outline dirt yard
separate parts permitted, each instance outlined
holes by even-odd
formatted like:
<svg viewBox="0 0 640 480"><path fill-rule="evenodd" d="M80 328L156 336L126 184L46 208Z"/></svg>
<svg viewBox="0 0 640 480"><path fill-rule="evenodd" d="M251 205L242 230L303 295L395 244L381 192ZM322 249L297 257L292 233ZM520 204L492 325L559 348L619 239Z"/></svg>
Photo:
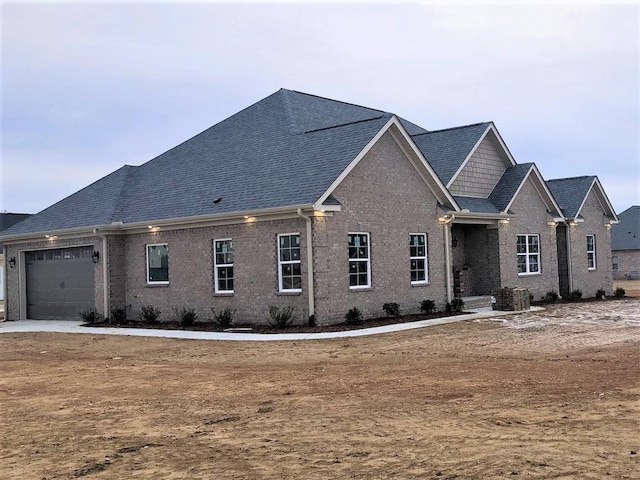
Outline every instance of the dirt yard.
<svg viewBox="0 0 640 480"><path fill-rule="evenodd" d="M0 478L5 479L401 479L640 479L640 299L555 306L544 311L475 322L464 322L381 336L303 342L222 342L57 334L0 334Z"/></svg>
<svg viewBox="0 0 640 480"><path fill-rule="evenodd" d="M626 296L633 297L640 297L640 280L615 280L614 283L614 288L620 287L624 288L626 292Z"/></svg>

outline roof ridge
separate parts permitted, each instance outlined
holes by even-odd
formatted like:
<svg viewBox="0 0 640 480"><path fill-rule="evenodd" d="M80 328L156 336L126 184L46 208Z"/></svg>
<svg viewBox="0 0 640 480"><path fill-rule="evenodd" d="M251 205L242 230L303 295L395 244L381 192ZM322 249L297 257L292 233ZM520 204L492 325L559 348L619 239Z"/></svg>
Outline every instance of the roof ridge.
<svg viewBox="0 0 640 480"><path fill-rule="evenodd" d="M416 134L411 136L425 135L433 133L437 133L454 130L478 126L493 123L491 122L479 122L477 123L471 124L453 127L437 130L431 130L425 133Z"/></svg>
<svg viewBox="0 0 640 480"><path fill-rule="evenodd" d="M291 92L311 97L343 104L345 105L352 106L383 113L389 113L393 114L393 113L357 104L343 101L321 96L319 95L311 94L295 90L290 90L281 88L282 91Z"/></svg>
<svg viewBox="0 0 640 480"><path fill-rule="evenodd" d="M388 112L383 112L383 114L373 118L358 120L337 125L333 125L312 130L304 131L304 133L311 133L347 126L367 122L371 121L378 120L386 115L394 116Z"/></svg>

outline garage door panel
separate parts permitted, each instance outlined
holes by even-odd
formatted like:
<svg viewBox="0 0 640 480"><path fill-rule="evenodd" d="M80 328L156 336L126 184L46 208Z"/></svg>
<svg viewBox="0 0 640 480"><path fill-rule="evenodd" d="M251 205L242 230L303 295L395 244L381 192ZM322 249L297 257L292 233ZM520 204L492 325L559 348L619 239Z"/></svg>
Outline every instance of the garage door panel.
<svg viewBox="0 0 640 480"><path fill-rule="evenodd" d="M94 268L91 258L92 247L76 247L70 248L31 252L26 252L27 302L27 316L31 319L50 319L79 318L79 312L95 306L94 299L95 282L94 277Z"/></svg>

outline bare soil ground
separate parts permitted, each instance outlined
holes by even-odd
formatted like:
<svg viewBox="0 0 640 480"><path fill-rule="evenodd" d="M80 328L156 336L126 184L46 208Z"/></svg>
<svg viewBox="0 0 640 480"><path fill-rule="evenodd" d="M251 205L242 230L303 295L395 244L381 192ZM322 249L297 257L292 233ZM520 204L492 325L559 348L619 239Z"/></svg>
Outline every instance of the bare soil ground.
<svg viewBox="0 0 640 480"><path fill-rule="evenodd" d="M0 479L438 479L639 479L640 471L640 298L615 301L555 305L543 311L474 322L464 322L380 336L301 342L223 342L122 337L84 334L0 334Z"/></svg>
<svg viewBox="0 0 640 480"><path fill-rule="evenodd" d="M620 287L624 288L626 292L626 296L635 297L640 297L640 280L615 280L614 283L614 288Z"/></svg>

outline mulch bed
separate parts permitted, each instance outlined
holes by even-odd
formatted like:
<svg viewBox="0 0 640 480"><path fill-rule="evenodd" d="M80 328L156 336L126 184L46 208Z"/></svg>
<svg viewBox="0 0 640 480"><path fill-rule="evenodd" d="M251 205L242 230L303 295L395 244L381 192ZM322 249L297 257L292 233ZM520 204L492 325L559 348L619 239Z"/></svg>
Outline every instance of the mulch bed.
<svg viewBox="0 0 640 480"><path fill-rule="evenodd" d="M366 320L361 325L350 325L343 323L332 325L311 327L307 325L292 325L284 329L280 329L267 325L262 325L234 323L230 330L217 327L213 322L197 321L193 326L187 326L175 321L167 322L147 323L140 321L129 321L119 324L110 323L106 321L92 324L86 323L82 326L96 327L135 328L198 331L217 332L232 331L238 333L259 333L263 334L284 333L316 333L345 331L425 320L441 318L465 314L469 312L438 312L431 314L419 314L403 315L396 317L383 317Z"/></svg>

